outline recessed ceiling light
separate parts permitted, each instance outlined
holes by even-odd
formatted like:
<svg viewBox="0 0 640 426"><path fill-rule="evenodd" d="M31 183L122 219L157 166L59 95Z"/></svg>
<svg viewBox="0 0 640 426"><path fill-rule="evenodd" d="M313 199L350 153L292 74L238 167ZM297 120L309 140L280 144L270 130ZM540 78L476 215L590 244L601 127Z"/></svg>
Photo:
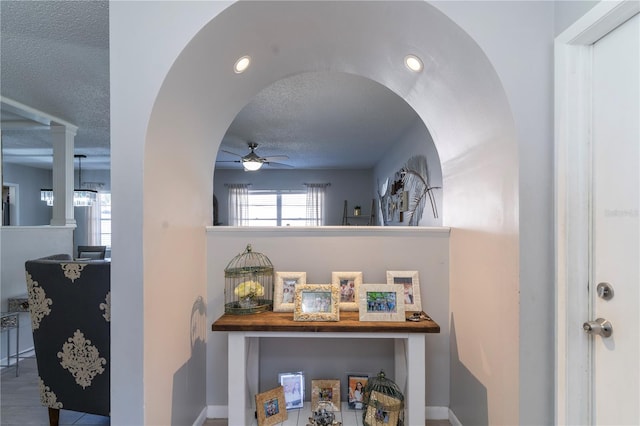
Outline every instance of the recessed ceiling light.
<svg viewBox="0 0 640 426"><path fill-rule="evenodd" d="M405 62L406 67L410 70L414 72L418 72L422 71L423 67L423 64L420 58L412 54L408 54L410 55L405 56L404 62Z"/></svg>
<svg viewBox="0 0 640 426"><path fill-rule="evenodd" d="M251 60L250 56L247 55L242 57L237 60L234 66L234 72L239 74L243 72L249 67Z"/></svg>

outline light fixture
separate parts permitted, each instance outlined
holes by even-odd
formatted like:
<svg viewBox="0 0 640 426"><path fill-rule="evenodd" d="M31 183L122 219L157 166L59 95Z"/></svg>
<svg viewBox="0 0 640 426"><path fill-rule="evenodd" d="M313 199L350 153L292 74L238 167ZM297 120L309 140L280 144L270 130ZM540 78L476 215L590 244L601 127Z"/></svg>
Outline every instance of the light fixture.
<svg viewBox="0 0 640 426"><path fill-rule="evenodd" d="M423 67L423 63L420 58L415 55L411 54L410 54L404 57L405 66L410 70L414 72L418 72L422 71Z"/></svg>
<svg viewBox="0 0 640 426"><path fill-rule="evenodd" d="M82 189L81 164L82 158L86 158L86 155L82 155L78 154L73 156L79 159L79 174L78 172L79 180L79 188L74 189L73 198L73 207L83 207L96 205L97 197L97 191L90 189ZM53 206L54 202L53 189L41 189L41 201L45 201L48 206Z"/></svg>
<svg viewBox="0 0 640 426"><path fill-rule="evenodd" d="M239 74L245 71L249 66L251 62L251 60L250 56L246 55L237 60L234 65L234 72L238 74Z"/></svg>
<svg viewBox="0 0 640 426"><path fill-rule="evenodd" d="M257 143L249 142L250 153L241 158L241 161L245 171L256 171L260 169L266 160L257 155L254 151L257 146Z"/></svg>

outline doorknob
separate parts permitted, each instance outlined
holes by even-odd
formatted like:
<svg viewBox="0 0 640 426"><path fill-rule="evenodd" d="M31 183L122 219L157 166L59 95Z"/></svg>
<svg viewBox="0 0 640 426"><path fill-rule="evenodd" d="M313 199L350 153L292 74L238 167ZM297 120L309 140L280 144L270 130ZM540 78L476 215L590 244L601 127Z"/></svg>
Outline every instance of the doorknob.
<svg viewBox="0 0 640 426"><path fill-rule="evenodd" d="M584 323L583 326L584 331L588 334L595 335L599 335L605 338L612 336L613 329L612 324L607 319L599 318L594 321L589 321Z"/></svg>

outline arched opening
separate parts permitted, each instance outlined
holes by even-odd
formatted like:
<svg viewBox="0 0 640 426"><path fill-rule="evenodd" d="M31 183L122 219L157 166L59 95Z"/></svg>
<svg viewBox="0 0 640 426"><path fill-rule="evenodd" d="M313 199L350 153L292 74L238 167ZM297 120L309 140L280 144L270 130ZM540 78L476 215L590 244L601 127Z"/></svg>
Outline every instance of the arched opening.
<svg viewBox="0 0 640 426"><path fill-rule="evenodd" d="M133 279L142 282L143 313L128 313L142 322L142 349L136 361L154 382L140 381L146 408L143 416L148 424L164 423L184 401L168 401L166 396L176 384L168 374L195 359L192 369L200 369L205 358L209 368L194 388L206 387L206 405L225 405L225 373L219 370L227 358L218 339L209 335L205 355L190 353L192 345L174 350L162 358L151 355L163 352L167 340L180 341L188 328L194 301L206 294L209 324L219 312L223 298L216 286L216 263L227 260L224 253L206 253L211 243L202 229L211 222L212 162L223 135L237 113L260 90L286 76L316 70L347 72L374 80L401 96L417 113L431 133L440 154L445 189L444 225L451 226L446 297L441 301L446 312L439 321L446 331L434 369L446 371L444 390L448 385L449 370L454 378L473 378L478 386L460 398L480 398L492 423L518 423L518 250L518 167L515 130L505 93L491 64L472 39L434 7L420 2L383 3L379 2L285 2L279 3L239 2L224 10L196 34L175 61L155 99L145 137L142 204L126 208L144 225L141 238L124 251L143 256L143 266L133 266ZM418 54L425 61L425 73L420 77L404 74L403 57L408 53ZM256 67L238 76L231 70L236 58L250 53ZM435 403L449 407L466 389L459 389L452 379L450 391ZM500 333L474 327L480 313L485 321L502 324ZM114 275L123 275L130 259L113 260ZM115 342L114 351L123 355L128 349ZM114 283L113 298L116 305L119 284ZM125 312L118 325L124 331ZM115 400L115 412L125 403ZM237 32L237 28L249 27L251 31ZM450 333L449 324L455 323L455 333Z"/></svg>
<svg viewBox="0 0 640 426"><path fill-rule="evenodd" d="M363 77L342 72L318 71L288 76L264 88L243 107L225 133L215 161L214 191L219 203L219 221L221 225L232 225L228 212L228 184L251 184L249 191L262 199L274 200L287 196L279 194L304 194L307 182L326 182L322 226L354 225L395 226L440 226L442 222L442 173L438 153L427 128L412 108L401 98L383 85ZM401 173L410 158L417 157L420 176L432 188L430 194L422 183L404 191ZM247 143L256 143L255 152L269 160L256 172L245 172L241 162L242 155L248 152ZM278 220L282 226L306 225L309 221ZM351 207L362 205L362 217L353 217ZM403 192L408 205L400 210L398 205ZM263 210L265 215L281 213L282 208ZM267 219L259 222L278 223Z"/></svg>

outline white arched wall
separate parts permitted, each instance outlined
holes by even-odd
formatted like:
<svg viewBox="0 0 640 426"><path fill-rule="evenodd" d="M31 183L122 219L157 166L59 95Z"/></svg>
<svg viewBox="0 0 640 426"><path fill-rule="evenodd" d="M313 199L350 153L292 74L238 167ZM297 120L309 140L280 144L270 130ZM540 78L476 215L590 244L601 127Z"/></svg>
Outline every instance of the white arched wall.
<svg viewBox="0 0 640 426"><path fill-rule="evenodd" d="M213 163L221 138L236 114L258 91L286 75L317 70L344 71L370 78L390 88L410 104L426 124L439 151L443 169L445 225L452 226L450 264L452 339L452 407L464 423L483 411L490 424L514 424L519 423L518 166L516 134L508 102L495 71L479 47L463 31L427 3L339 2L239 3L219 14L226 4L190 4L202 14L183 14L179 3L164 5L123 5L111 3L112 47L126 47L128 37L148 37L149 55L164 59L140 71L124 63L141 64L134 49L112 55L112 104L112 130L114 221L113 289L115 337L112 361L128 364L112 376L114 388L131 387L112 398L113 421L117 424L165 424L181 417L169 396L181 392L197 394L205 386L203 348L193 342L205 337L193 330L193 309L200 297L206 299L205 226L210 224ZM401 58L410 51L424 58L426 71L419 76L407 75ZM120 98L127 90L128 70L141 85L136 88L144 95L130 106ZM230 72L232 63L242 54L251 54L255 61L248 72L239 76ZM192 406L180 409L196 411L206 403L197 396ZM175 389L177 374L184 372L185 389ZM147 129L126 115L132 111L134 118L149 120ZM165 25L152 24L155 13L162 14ZM162 32L170 30L174 37L164 45ZM500 324L500 329L477 326L481 315L483 324ZM453 389L457 386L470 386L471 393ZM129 21L128 32L116 26ZM178 25L183 18L189 25Z"/></svg>

